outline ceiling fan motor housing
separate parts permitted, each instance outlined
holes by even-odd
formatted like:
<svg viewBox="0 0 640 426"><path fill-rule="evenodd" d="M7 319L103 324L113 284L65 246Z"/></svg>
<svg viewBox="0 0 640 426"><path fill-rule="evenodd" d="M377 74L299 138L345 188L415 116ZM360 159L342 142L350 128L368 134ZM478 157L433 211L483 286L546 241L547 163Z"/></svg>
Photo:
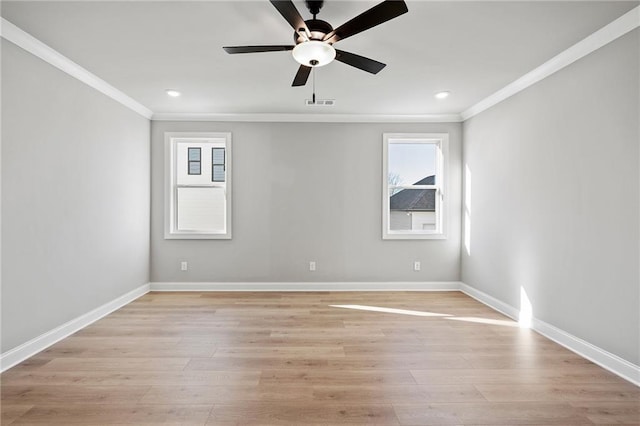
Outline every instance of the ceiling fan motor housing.
<svg viewBox="0 0 640 426"><path fill-rule="evenodd" d="M305 22L310 32L309 37L310 40L315 40L322 41L326 35L333 31L333 28L328 22L321 20L316 19L306 20ZM306 32L303 30L294 33L294 39L297 45L298 44L307 40L299 34L299 32L304 33Z"/></svg>

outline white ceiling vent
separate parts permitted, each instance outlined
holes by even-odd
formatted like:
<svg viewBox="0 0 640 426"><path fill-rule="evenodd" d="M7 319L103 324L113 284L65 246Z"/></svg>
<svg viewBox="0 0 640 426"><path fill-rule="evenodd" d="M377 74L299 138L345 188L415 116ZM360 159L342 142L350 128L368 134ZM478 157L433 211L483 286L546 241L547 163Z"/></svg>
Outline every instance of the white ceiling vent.
<svg viewBox="0 0 640 426"><path fill-rule="evenodd" d="M310 99L306 99L305 101L305 105L308 106L330 107L335 105L335 100L333 99L316 99L315 104L314 101Z"/></svg>

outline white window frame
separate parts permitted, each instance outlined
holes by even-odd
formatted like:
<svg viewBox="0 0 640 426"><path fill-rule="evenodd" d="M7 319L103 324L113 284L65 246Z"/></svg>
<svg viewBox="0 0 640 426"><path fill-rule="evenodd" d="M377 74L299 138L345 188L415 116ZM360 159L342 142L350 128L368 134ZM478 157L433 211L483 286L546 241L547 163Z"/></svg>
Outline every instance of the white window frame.
<svg viewBox="0 0 640 426"><path fill-rule="evenodd" d="M448 133L384 133L383 138L382 197L382 239L446 239L448 226L449 195L448 184L449 180L448 171L449 151L448 153L449 137ZM439 148L439 154L436 160L436 185L389 185L388 178L389 145L393 143L409 144L414 143L425 143L436 144ZM390 188L409 189L436 189L436 230L390 230L389 192Z"/></svg>
<svg viewBox="0 0 640 426"><path fill-rule="evenodd" d="M165 202L164 239L232 239L232 145L231 132L165 132L165 191L164 198ZM211 232L177 230L177 208L176 199L177 195L176 172L177 143L192 139L195 142L219 141L225 143L225 165L226 175L224 184L213 182L206 187L225 187L226 206L225 219L225 231Z"/></svg>

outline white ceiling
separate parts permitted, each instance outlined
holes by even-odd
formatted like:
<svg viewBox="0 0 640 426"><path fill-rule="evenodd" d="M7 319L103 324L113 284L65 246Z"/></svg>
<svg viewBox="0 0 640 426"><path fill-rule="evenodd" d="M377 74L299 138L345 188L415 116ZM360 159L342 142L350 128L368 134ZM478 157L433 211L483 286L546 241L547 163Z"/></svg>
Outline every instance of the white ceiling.
<svg viewBox="0 0 640 426"><path fill-rule="evenodd" d="M304 106L304 100L311 97L311 78L306 87L290 87L298 65L288 52L230 55L221 50L224 45L293 44L293 31L268 1L232 1L162 2L140 1L118 2L3 1L2 16L24 30L130 96L156 113L209 113L232 114L261 113L404 114L449 114L463 111L635 7L639 1L535 1L461 2L407 1L409 13L338 43L338 48L384 62L388 66L377 75L371 75L336 61L316 71L316 93L319 98L336 99L336 106L320 110ZM380 1L328 1L317 17L338 26ZM433 93L447 89L453 94L444 101L434 99ZM182 91L180 98L170 98L164 93L169 87ZM295 4L305 19L310 18L302 0Z"/></svg>

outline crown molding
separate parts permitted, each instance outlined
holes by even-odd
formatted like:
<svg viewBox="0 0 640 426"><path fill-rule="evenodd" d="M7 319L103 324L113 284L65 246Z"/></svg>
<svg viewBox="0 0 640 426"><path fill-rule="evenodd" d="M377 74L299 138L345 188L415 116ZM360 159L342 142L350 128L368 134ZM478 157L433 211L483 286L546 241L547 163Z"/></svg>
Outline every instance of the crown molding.
<svg viewBox="0 0 640 426"><path fill-rule="evenodd" d="M257 113L227 114L221 113L155 113L130 97L5 19L0 17L0 36L84 83L104 94L148 119L156 121L206 121L229 122L318 122L349 123L432 123L463 122L520 92L640 26L640 5L523 76L462 112L458 114L405 114L399 115L379 114Z"/></svg>
<svg viewBox="0 0 640 426"><path fill-rule="evenodd" d="M26 32L4 18L1 18L0 27L0 36L10 42L93 88L123 105L144 117L148 119L152 118L152 111L95 75Z"/></svg>
<svg viewBox="0 0 640 426"><path fill-rule="evenodd" d="M513 82L462 112L460 117L464 121L501 102L553 74L640 26L640 5L607 25L546 62Z"/></svg>
<svg viewBox="0 0 640 426"><path fill-rule="evenodd" d="M153 121L207 121L230 122L321 122L344 123L384 123L388 122L413 123L427 123L462 122L460 114L440 114L406 115L364 114L321 114L283 113L255 113L233 114L211 113L154 113L152 117Z"/></svg>

